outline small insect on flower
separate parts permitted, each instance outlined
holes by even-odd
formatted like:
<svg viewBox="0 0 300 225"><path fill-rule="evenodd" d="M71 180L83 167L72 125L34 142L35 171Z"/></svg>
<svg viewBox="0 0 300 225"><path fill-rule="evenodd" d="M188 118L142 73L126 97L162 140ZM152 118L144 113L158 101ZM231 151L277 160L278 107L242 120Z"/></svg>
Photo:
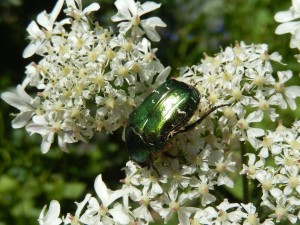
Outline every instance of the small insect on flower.
<svg viewBox="0 0 300 225"><path fill-rule="evenodd" d="M206 111L204 115L191 124L188 123L198 109L198 105L200 101L200 94L198 90L192 86L180 81L173 79L169 79L161 85L148 96L144 100L139 107L132 112L129 117L128 124L125 137L130 158L141 166L151 166L156 170L153 166L151 154L155 151L163 150L176 133L188 131L192 129L203 121L210 114L217 109L228 104L215 106Z"/></svg>

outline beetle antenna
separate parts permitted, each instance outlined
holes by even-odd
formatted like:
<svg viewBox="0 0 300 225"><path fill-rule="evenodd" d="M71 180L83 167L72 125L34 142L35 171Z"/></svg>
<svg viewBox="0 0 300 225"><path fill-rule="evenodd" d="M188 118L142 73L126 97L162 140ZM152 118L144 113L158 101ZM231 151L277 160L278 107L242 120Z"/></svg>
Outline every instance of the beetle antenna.
<svg viewBox="0 0 300 225"><path fill-rule="evenodd" d="M231 104L221 104L223 105L219 105L211 107L210 109L205 112L203 116L198 119L198 120L191 124L185 127L181 130L178 131L180 132L184 132L188 131L192 129L198 125L213 112L219 108L226 106L228 106Z"/></svg>

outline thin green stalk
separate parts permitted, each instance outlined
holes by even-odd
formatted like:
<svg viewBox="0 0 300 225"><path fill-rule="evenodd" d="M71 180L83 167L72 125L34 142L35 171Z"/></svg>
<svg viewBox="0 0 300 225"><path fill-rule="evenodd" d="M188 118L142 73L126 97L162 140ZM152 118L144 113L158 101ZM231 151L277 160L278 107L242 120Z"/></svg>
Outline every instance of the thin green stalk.
<svg viewBox="0 0 300 225"><path fill-rule="evenodd" d="M243 188L243 201L244 203L248 203L250 199L248 198L250 198L249 187L249 183L247 177L247 176L245 173L242 178ZM245 165L247 161L245 144L241 142L240 141L241 156L241 160L242 166L244 163Z"/></svg>

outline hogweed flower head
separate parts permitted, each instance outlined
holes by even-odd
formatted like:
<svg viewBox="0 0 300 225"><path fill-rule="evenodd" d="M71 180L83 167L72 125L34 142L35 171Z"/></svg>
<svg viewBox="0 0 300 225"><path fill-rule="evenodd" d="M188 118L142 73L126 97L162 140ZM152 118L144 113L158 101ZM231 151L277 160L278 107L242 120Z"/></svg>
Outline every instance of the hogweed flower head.
<svg viewBox="0 0 300 225"><path fill-rule="evenodd" d="M300 86L287 86L286 83L293 75L290 70L274 72L273 63L281 63L282 58L277 52L269 54L267 44L254 44L248 45L243 42L237 42L234 46L230 46L213 56L205 55L199 64L181 68L178 79L196 87L201 95L200 103L190 123L196 120L213 106L224 104L229 105L219 108L194 129L175 135L167 149L168 153L158 152L152 158L154 168L141 168L131 161L127 162L122 186L119 190L113 191L108 189L100 174L95 181L96 198L88 193L82 202L76 203L77 209L74 214L70 213L60 218L60 204L56 201L51 201L47 214L43 208L38 222L42 224L97 224L109 225L132 224L144 225L153 222L155 217L159 216L166 222L176 216L180 225L211 224L261 224L270 225L287 220L293 223L299 222L300 188L299 163L300 135L300 121L295 121L292 127L284 127L280 122L276 130L269 130L260 125L264 119L275 123L280 120L279 109L296 109L296 97L300 96ZM56 135L61 149L66 150L66 144L81 141L86 141L102 129L109 133L125 126L129 115L153 89L165 81L170 71L159 62L149 40L156 41L160 38L154 28L166 26L161 20L155 17L148 19L140 18L161 5L152 2L139 3L132 0L117 0L115 4L119 12L111 19L120 23L118 32L91 23L87 16L92 12L98 10L100 6L96 2L84 9L80 0L66 0L66 19L55 21L62 8L63 1L59 0L51 14L44 12L29 26L30 43L24 52L25 57L37 54L43 58L37 63L32 63L26 67L26 77L22 85L17 86L17 93L5 92L0 96L8 103L20 110L13 122L15 128L25 127L29 133L38 133L42 135L42 152L47 153ZM237 173L244 177L245 192L242 200L229 191L237 187ZM257 200L252 202L246 191L250 183L254 183ZM35 97L31 97L24 91L29 85L39 90ZM297 11L298 1L293 1L293 13ZM294 14L286 13L295 18Z"/></svg>
<svg viewBox="0 0 300 225"><path fill-rule="evenodd" d="M193 130L176 135L172 142L172 146L168 147L168 154L158 154L153 157L153 166L159 171L159 175L152 169L138 167L135 163L128 161L125 170L125 176L121 190L123 199L108 209L100 196L99 185L95 185L96 192L102 201L92 198L86 205L86 210L80 218L84 218L84 223L89 224L99 223L108 224L124 224L111 213L116 211L127 224L149 224L154 220L151 212L155 211L166 223L173 216L178 217L178 223L182 225L191 224L274 224L280 221L288 220L295 224L297 220L300 184L298 164L299 160L299 122L295 122L291 128L268 130L259 127L260 122L265 119L276 121L279 117L278 106L284 109L289 105L293 107L296 96L300 96L300 87L294 86L294 95L286 96L286 89L292 88L284 85L280 93L273 89L277 83L285 83L291 76L291 71L279 71L280 76L276 77L271 63L280 62L280 56L276 54L270 54L277 57L265 57L268 53L268 46L264 44L260 45L247 45L241 42L232 47L228 47L213 57L207 56L196 66L182 68L178 79L195 86L202 95L199 108L193 121L212 105L227 103L231 106L221 108ZM260 198L260 204L236 202L225 198L220 198L217 193L226 187L231 189L235 187L236 171L250 181L258 184L255 190ZM255 153L247 153L241 169L238 167L234 148L244 148ZM270 102L267 110L258 102ZM239 90L239 98L233 97L234 90ZM233 143L239 143L248 147L238 147ZM102 187L106 186L101 179ZM96 183L100 181L97 177Z"/></svg>
<svg viewBox="0 0 300 225"><path fill-rule="evenodd" d="M8 92L2 94L2 99L20 110L12 124L16 128L26 126L26 130L31 134L38 133L43 137L42 146L42 152L46 154L57 135L60 148L67 151L66 144L81 141L86 141L102 130L110 133L125 125L129 114L142 101L145 96L166 79L170 72L170 68L165 68L155 56L156 49L151 48L151 42L145 38L133 40L130 35L126 35L122 32L114 32L109 28L102 28L99 23L92 24L88 18L90 13L101 8L96 2L83 9L80 0L68 0L64 11L67 17L59 21L55 21L62 8L64 1L59 0L51 14L44 12L39 15L36 22L32 22L28 27L30 43L24 52L24 57L28 57L34 54L41 56L41 60L37 63L33 62L26 67L26 77L23 82L22 86L18 86L16 94ZM28 96L24 89L29 86L35 87L38 91L34 99ZM143 12L147 13L147 6Z"/></svg>

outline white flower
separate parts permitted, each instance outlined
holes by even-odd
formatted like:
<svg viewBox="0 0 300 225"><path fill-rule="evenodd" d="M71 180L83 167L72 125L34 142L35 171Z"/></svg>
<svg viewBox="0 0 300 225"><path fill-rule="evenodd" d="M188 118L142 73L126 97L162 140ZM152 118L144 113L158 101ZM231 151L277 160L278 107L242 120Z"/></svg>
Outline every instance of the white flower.
<svg viewBox="0 0 300 225"><path fill-rule="evenodd" d="M194 170L194 169L188 166L184 165L180 168L180 165L176 162L178 161L173 160L172 170L170 172L169 176L171 176L172 180L172 184L177 184L185 188L189 185L190 179L189 175L193 174Z"/></svg>
<svg viewBox="0 0 300 225"><path fill-rule="evenodd" d="M274 204L267 200L266 200L261 204L270 208L274 213L269 216L276 219L276 222L280 222L281 221L285 218L287 218L290 222L294 224L297 220L297 216L293 214L295 210L294 206L290 205L286 196L282 195L277 198L276 199L276 203Z"/></svg>
<svg viewBox="0 0 300 225"><path fill-rule="evenodd" d="M133 185L134 186L139 186L140 184L141 176L138 172L138 168L136 164L132 161L131 160L126 163L126 166L123 170L125 171L126 177L122 180L120 181L122 182L126 185L129 186Z"/></svg>
<svg viewBox="0 0 300 225"><path fill-rule="evenodd" d="M151 190L149 190L149 186L144 186L142 191L135 192L134 195L130 195L133 196L130 198L137 202L139 202L140 206L132 211L135 217L136 218L143 219L148 222L154 222L154 221L151 214L149 210L149 205L151 205L151 200L157 196L158 195L154 192L151 192Z"/></svg>
<svg viewBox="0 0 300 225"><path fill-rule="evenodd" d="M39 217L38 221L40 225L58 225L62 223L62 221L59 217L60 211L60 205L58 201L54 200L53 199L50 203L49 209L45 216L45 211L47 206L45 205L39 216Z"/></svg>
<svg viewBox="0 0 300 225"><path fill-rule="evenodd" d="M286 82L293 76L292 71L280 71L276 74L278 74L278 77L279 81L274 85L274 89L276 92L276 99L279 105L282 109L286 109L287 107L287 102L291 109L295 110L297 106L295 101L296 97L299 97L300 95L300 87L298 86L293 86L285 87L285 82Z"/></svg>
<svg viewBox="0 0 300 225"><path fill-rule="evenodd" d="M256 150L261 142L256 138L259 137L260 137L264 135L264 130L260 128L255 128L250 126L251 123L257 122L261 122L263 118L263 112L261 111L255 111L251 113L245 118L244 117L244 112L243 110L239 116L240 118L237 124L237 127L241 129L238 131L237 131L241 137L240 138L241 141L245 140L249 142Z"/></svg>
<svg viewBox="0 0 300 225"><path fill-rule="evenodd" d="M92 197L89 201L88 208L81 218L83 222L89 224L100 223L102 220L104 224L114 224L114 221L120 224L128 224L131 219L126 209L121 204L117 203L112 206L110 205L119 198L128 194L130 189L113 191L107 188L105 184L102 180L102 176L101 174L96 177L95 183L95 190L98 196L101 201L100 205L96 198Z"/></svg>
<svg viewBox="0 0 300 225"><path fill-rule="evenodd" d="M229 203L227 199L224 199L224 200L221 204L217 206L218 211L217 214L218 215L212 223L218 225L230 223L228 222L236 223L240 221L244 217L245 213L241 212L239 209L240 205L237 203Z"/></svg>
<svg viewBox="0 0 300 225"><path fill-rule="evenodd" d="M258 170L256 174L256 178L260 183L262 188L263 194L261 198L264 200L268 198L270 196L269 193L274 197L276 198L280 196L282 193L282 191L278 188L276 187L277 181L278 178L275 175L274 169L269 169L268 171L261 169L262 170Z"/></svg>
<svg viewBox="0 0 300 225"><path fill-rule="evenodd" d="M243 168L240 174L246 174L248 179L255 179L256 174L257 170L262 168L265 164L265 161L262 157L260 160L256 161L256 155L250 153L245 155L249 157L248 164L248 165L243 164L242 166Z"/></svg>
<svg viewBox="0 0 300 225"><path fill-rule="evenodd" d="M141 184L150 188L150 190L149 192L153 194L151 195L156 195L164 193L163 192L162 185L163 183L167 183L167 179L166 176L157 177L154 175L153 175L151 171L147 169L147 171L143 170L142 173L142 177L139 179L141 180L140 183Z"/></svg>
<svg viewBox="0 0 300 225"><path fill-rule="evenodd" d="M185 207L185 203L188 199L188 195L185 193L178 195L178 190L177 185L172 185L167 194L164 195L162 200L167 207L168 208L161 208L155 209L162 217L165 221L165 222L169 220L173 214L173 213L177 213L179 222L180 225L189 225L190 223L189 218L192 213L196 212L197 208L191 207Z"/></svg>
<svg viewBox="0 0 300 225"><path fill-rule="evenodd" d="M37 116L37 115L32 118L32 123L31 123L26 126L26 130L31 134L37 133L41 135L43 139L42 141L41 148L42 153L46 153L49 151L50 147L54 140L55 134L57 134L59 147L63 150L67 152L67 148L66 144L68 143L72 143L76 142L71 133L62 131L61 128L61 124L59 121L55 121L55 118L49 117L45 115Z"/></svg>
<svg viewBox="0 0 300 225"><path fill-rule="evenodd" d="M34 21L31 22L27 28L27 32L31 35L29 37L31 40L30 44L27 46L23 53L23 58L27 58L31 56L37 52L42 53L44 51L43 47L47 44L46 40L50 38L52 34L53 28L54 23L60 12L64 3L64 0L58 0L54 8L50 14L47 14L46 11L41 12L37 17L37 23ZM67 21L63 21L62 24L68 23ZM43 27L41 30L38 25L38 24Z"/></svg>
<svg viewBox="0 0 300 225"><path fill-rule="evenodd" d="M289 10L276 13L275 18L276 21L282 23L277 27L275 32L276 34L280 34L291 33L292 35L290 46L292 48L296 48L300 49L300 22L298 21L292 21L300 18L300 1L298 0L292 0L292 6Z"/></svg>
<svg viewBox="0 0 300 225"><path fill-rule="evenodd" d="M91 4L84 9L82 9L82 4L81 0L66 0L66 4L68 8L65 10L64 11L66 14L72 17L77 20L79 20L83 18L90 13L94 11L96 11L100 9L100 5L97 3L96 2Z"/></svg>
<svg viewBox="0 0 300 225"><path fill-rule="evenodd" d="M286 170L287 173L286 176L282 175L278 176L278 182L284 185L285 187L283 191L283 193L287 196L288 196L293 193L291 192L296 189L297 193L300 193L300 179L298 166L294 165L293 166L289 166Z"/></svg>
<svg viewBox="0 0 300 225"><path fill-rule="evenodd" d="M30 56L35 53L43 58L37 63L31 62L26 68L26 77L23 82L23 89L29 85L38 89L37 97L30 99L25 94L18 101L16 96L6 94L2 95L21 111L13 122L13 128L26 126L28 133L39 133L42 137L42 152L47 153L57 134L59 145L63 151L67 151L66 144L81 141L85 142L101 130L111 133L121 127L125 127L130 113L153 89L166 80L171 69L162 65L155 55L156 49L151 48L151 42L145 38L133 40L129 35L114 33L112 29L106 29L96 24L92 24L88 16L92 12L100 8L99 3L94 3L83 9L81 0L66 0L66 7L64 11L67 16L59 22L55 21L62 8L63 1L59 0L51 14L44 12L38 17L38 22L42 29L36 23L32 23L29 35L32 40L24 54ZM145 3L146 10L154 9L157 4ZM141 12L145 13L144 8Z"/></svg>
<svg viewBox="0 0 300 225"><path fill-rule="evenodd" d="M286 174L289 169L297 164L300 158L299 152L298 151L300 150L290 149L289 147L285 148L283 146L283 151L281 155L275 157L275 163L281 167L280 173L282 174ZM294 143L290 143L291 145Z"/></svg>
<svg viewBox="0 0 300 225"><path fill-rule="evenodd" d="M131 37L137 37L141 36L145 33L150 40L155 41L159 41L160 37L156 31L155 32L155 27L165 27L166 25L160 18L156 17L152 17L147 19L141 20L141 16L160 7L160 4L155 3L150 1L142 4L139 2L134 2L134 0L116 0L115 4L119 12L111 18L113 22L125 21L118 24L118 27L120 27L120 33L126 34L125 33L132 28L131 33Z"/></svg>
<svg viewBox="0 0 300 225"><path fill-rule="evenodd" d="M278 106L278 103L275 98L265 99L265 97L261 92L257 92L255 97L256 97L255 99L253 98L250 104L253 108L257 108L257 111L262 111L263 113L267 113L272 121L274 122L279 115L279 114L276 113L276 110L274 106ZM274 108L271 107L273 106Z"/></svg>
<svg viewBox="0 0 300 225"><path fill-rule="evenodd" d="M183 149L185 149L187 154L185 157L187 161L191 163L190 167L197 169L199 169L202 171L209 171L208 160L208 158L210 154L210 149L203 146L205 143L203 139L198 138L198 134L195 132L189 132L188 136L190 141L187 143L188 142L183 140L185 139L181 136L182 143L181 144Z"/></svg>
<svg viewBox="0 0 300 225"><path fill-rule="evenodd" d="M200 197L201 197L201 202L202 206L205 206L215 201L216 199L217 198L213 195L209 193L209 191L214 189L214 184L217 182L210 181L205 175L201 175L200 177L199 175L199 179L192 179L191 182L190 186L193 187L192 192L191 190L188 194L190 195L190 199L194 199Z"/></svg>
<svg viewBox="0 0 300 225"><path fill-rule="evenodd" d="M283 140L282 134L281 134L277 132L268 132L263 138L262 142L260 143L259 148L261 147L259 154L260 157L264 158L268 158L269 156L269 150L273 155L277 155L281 153L282 149L281 143Z"/></svg>
<svg viewBox="0 0 300 225"><path fill-rule="evenodd" d="M248 214L244 216L246 217L246 218L243 224L244 225L252 225L259 224L259 222L258 213L256 213L256 209L254 205L251 203L245 204L241 203L241 205L246 212Z"/></svg>
<svg viewBox="0 0 300 225"><path fill-rule="evenodd" d="M193 218L192 221L193 223L195 220L195 224L197 224L197 222L201 224L211 224L214 218L215 219L218 215L218 214L216 210L213 207L209 206L202 209L197 210L197 211L194 216L194 220Z"/></svg>
<svg viewBox="0 0 300 225"><path fill-rule="evenodd" d="M91 194L87 194L82 202L78 203L79 202L75 202L76 206L77 204L77 208L75 212L75 215L73 215L69 213L67 215L65 219L64 217L64 224L68 224L77 225L77 224L79 225L81 221L81 217L80 215L83 209L91 197Z"/></svg>
<svg viewBox="0 0 300 225"><path fill-rule="evenodd" d="M242 174L246 174L248 179L256 179L263 193L262 199L268 207L276 212L270 215L278 220L286 216L293 222L300 204L299 195L299 169L296 165L299 161L299 126L271 131L266 131L256 126L264 120L264 112L268 113L273 123L278 117L277 105L284 109L289 105L292 109L296 108L295 98L300 96L299 86L284 87L286 81L292 77L292 71L279 71L277 83L271 62L281 63L282 58L277 52L269 54L267 44L250 45L240 42L211 57L207 55L198 65L183 69L179 79L195 87L201 95L200 104L189 124L198 119L213 106L230 103L229 107L220 107L199 126L182 135L177 134L165 151L153 151L152 163L162 176L158 177L148 168L141 168L129 161L125 170L126 175L119 190L113 191L107 188L100 174L95 181L96 198L88 194L82 202L78 203L75 213L68 213L64 220L65 224L125 225L130 224L144 225L153 221L152 209L167 222L176 214L181 225L198 224L259 224L259 219L253 204L229 203L228 199L218 199L216 185L225 185L229 188L234 188L234 183L229 173L236 171L236 154L230 151L241 145L250 143L254 149L259 151L260 160L253 154L248 154L249 158L247 165L243 165ZM59 0L51 14L44 12L39 15L36 22L32 22L28 28L31 42L24 52L26 57L36 53L42 58L38 63L31 63L27 68L23 87L17 86L17 94L3 93L2 98L21 111L13 122L13 127L24 127L30 134L37 133L43 137L41 152L46 153L57 136L61 149L66 150L66 144L89 139L102 129L109 133L126 126L129 115L153 89L165 81L171 70L162 65L156 56L157 49L152 48L150 40L159 42L160 38L155 28L167 26L159 17L141 19L145 14L159 8L160 4L149 2L142 3L131 0L118 0L114 3L119 11L111 19L118 23L119 31L115 32L89 20L88 15L101 7L96 2L83 9L81 0L66 0L65 19L56 22L64 1ZM45 207L40 216L40 224L60 224L59 211L61 206L55 201L50 204L49 212L44 216ZM290 27L282 26L279 30L293 32L293 40L298 40L300 33L297 23ZM297 14L285 13L289 19L299 18L299 0L294 0L292 11ZM35 98L27 95L24 88L30 85L39 90ZM189 207L195 201L202 204L197 207ZM216 209L207 205L218 201ZM267 219L262 224L271 225L272 221ZM281 22L289 22L285 18ZM276 155L275 161L271 156Z"/></svg>
<svg viewBox="0 0 300 225"><path fill-rule="evenodd" d="M234 186L234 183L227 173L228 171L231 172L235 172L235 168L236 162L235 163L232 159L232 154L229 154L227 158L225 158L224 154L220 151L213 151L209 160L211 161L208 163L215 166L214 172L218 174L217 184L220 186L221 185L225 185L231 188L235 187Z"/></svg>
<svg viewBox="0 0 300 225"><path fill-rule="evenodd" d="M34 114L39 113L40 113L39 109L40 105L40 99L37 97L34 99L27 94L21 85L18 85L16 89L16 93L9 92L5 92L1 94L1 98L6 102L12 106L20 110L16 117L12 122L12 127L15 128L21 128L27 125L31 119Z"/></svg>

